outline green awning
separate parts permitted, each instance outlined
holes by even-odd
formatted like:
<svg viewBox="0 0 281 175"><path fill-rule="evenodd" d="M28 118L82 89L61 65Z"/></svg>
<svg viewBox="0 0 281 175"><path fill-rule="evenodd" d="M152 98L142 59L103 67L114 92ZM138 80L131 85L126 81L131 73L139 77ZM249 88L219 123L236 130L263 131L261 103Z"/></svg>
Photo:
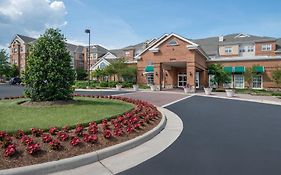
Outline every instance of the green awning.
<svg viewBox="0 0 281 175"><path fill-rule="evenodd" d="M232 67L224 67L224 71L228 73L232 73L233 69Z"/></svg>
<svg viewBox="0 0 281 175"><path fill-rule="evenodd" d="M243 66L237 66L235 67L234 68L234 73L244 73L245 71L245 67Z"/></svg>
<svg viewBox="0 0 281 175"><path fill-rule="evenodd" d="M265 71L264 66L254 66L253 70L254 68L254 72L259 73L264 73Z"/></svg>
<svg viewBox="0 0 281 175"><path fill-rule="evenodd" d="M154 66L150 65L145 67L145 72L154 72Z"/></svg>

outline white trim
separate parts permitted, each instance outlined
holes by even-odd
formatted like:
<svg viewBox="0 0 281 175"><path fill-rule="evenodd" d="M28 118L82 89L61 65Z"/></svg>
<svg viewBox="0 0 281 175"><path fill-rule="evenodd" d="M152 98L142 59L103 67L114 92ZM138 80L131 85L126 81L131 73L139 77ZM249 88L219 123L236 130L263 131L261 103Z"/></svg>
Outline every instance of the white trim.
<svg viewBox="0 0 281 175"><path fill-rule="evenodd" d="M206 60L209 60L209 56L198 46L191 45L187 45L187 48L190 50L198 50L202 55L206 57Z"/></svg>
<svg viewBox="0 0 281 175"><path fill-rule="evenodd" d="M273 60L277 59L277 60L281 59L281 55L279 56L259 56L243 57L224 57L216 58L209 60L206 61L210 62L225 61L248 61L263 60Z"/></svg>
<svg viewBox="0 0 281 175"><path fill-rule="evenodd" d="M164 38L168 36L168 34L165 34L163 35L158 39L155 41L148 47L139 54L134 57L136 59L140 59L142 54L144 53L151 48L151 47Z"/></svg>
<svg viewBox="0 0 281 175"><path fill-rule="evenodd" d="M243 33L239 33L239 34L234 37L234 38L245 37L249 37L251 36Z"/></svg>
<svg viewBox="0 0 281 175"><path fill-rule="evenodd" d="M189 40L174 33L173 33L171 34L160 42L156 44L153 48L157 48L158 47L163 43L169 39L169 38L174 37L178 38L184 41L189 43L190 44L194 46L198 46L199 45Z"/></svg>
<svg viewBox="0 0 281 175"><path fill-rule="evenodd" d="M148 50L152 52L154 53L157 53L159 50L159 48L152 48Z"/></svg>
<svg viewBox="0 0 281 175"><path fill-rule="evenodd" d="M254 75L252 78L252 89L256 89L259 90L263 89L263 75L261 74L256 75L254 76L260 76L261 78L261 87L259 88L254 88L253 85L253 79Z"/></svg>
<svg viewBox="0 0 281 175"><path fill-rule="evenodd" d="M239 89L244 89L245 87L245 78L243 74L234 74L233 82L234 88ZM243 77L243 82L242 87L237 87L236 84L236 76L240 76Z"/></svg>
<svg viewBox="0 0 281 175"><path fill-rule="evenodd" d="M101 63L104 62L107 66L111 64L106 60L102 58L103 59L101 59L90 68L90 71L92 71L96 70Z"/></svg>
<svg viewBox="0 0 281 175"><path fill-rule="evenodd" d="M117 58L113 53L109 52L108 52L103 56L102 55L101 59L117 59ZM109 55L111 55L115 57L116 58L107 58L105 57Z"/></svg>

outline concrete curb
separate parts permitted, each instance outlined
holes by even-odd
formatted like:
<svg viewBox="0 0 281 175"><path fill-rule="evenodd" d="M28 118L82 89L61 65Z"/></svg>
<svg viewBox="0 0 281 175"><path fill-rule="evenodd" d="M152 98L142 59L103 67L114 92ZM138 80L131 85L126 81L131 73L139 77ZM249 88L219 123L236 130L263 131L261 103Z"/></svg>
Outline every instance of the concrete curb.
<svg viewBox="0 0 281 175"><path fill-rule="evenodd" d="M218 98L222 99L235 100L241 101L252 102L264 104L277 105L279 105L280 107L281 103L279 102L278 102L267 100L259 99L261 100L253 99L237 98L238 97L233 96L235 97L227 97L212 95L211 95L196 94L193 96L199 96L213 98Z"/></svg>
<svg viewBox="0 0 281 175"><path fill-rule="evenodd" d="M45 163L22 167L4 170L0 170L0 175L39 175L57 172L60 171L72 169L93 163L125 151L133 148L142 144L151 139L161 132L165 128L167 121L166 117L162 112L162 118L160 122L156 127L142 135L130 140L104 149L89 153L77 156L56 161L49 162Z"/></svg>

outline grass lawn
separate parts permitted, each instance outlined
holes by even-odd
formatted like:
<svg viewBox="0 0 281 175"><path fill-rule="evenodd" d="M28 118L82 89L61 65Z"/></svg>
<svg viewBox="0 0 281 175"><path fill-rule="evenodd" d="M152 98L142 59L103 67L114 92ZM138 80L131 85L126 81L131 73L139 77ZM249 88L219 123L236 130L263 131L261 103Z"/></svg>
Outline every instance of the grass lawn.
<svg viewBox="0 0 281 175"><path fill-rule="evenodd" d="M33 106L22 106L17 103L23 101L23 99L11 100L0 100L0 130L3 130L7 132L14 132L19 129L23 129L25 131L29 131L33 127L37 128L46 129L53 127L73 126L79 124L87 123L91 121L96 121L116 115L121 114L133 108L133 105L125 102L114 100L105 99L87 98L78 97L74 99L77 101L73 104L70 104L58 106L49 106L45 107Z"/></svg>

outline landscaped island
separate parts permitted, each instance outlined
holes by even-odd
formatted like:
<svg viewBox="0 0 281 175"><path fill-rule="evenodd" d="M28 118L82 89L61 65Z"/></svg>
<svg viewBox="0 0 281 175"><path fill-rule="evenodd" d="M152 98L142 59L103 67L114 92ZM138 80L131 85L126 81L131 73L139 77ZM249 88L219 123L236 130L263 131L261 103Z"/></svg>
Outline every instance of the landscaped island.
<svg viewBox="0 0 281 175"><path fill-rule="evenodd" d="M1 129L6 128L7 130L0 131L0 152L1 156L0 163L0 169L4 169L30 165L40 163L57 160L95 151L109 146L123 142L141 135L155 127L160 121L161 115L154 106L145 102L122 97L102 96L86 96L82 97L75 97L73 103L67 104L61 104L58 108L57 105L43 106L26 106L17 103L27 100L19 97L0 100L0 110L9 110L9 108L14 107L16 112L5 116L1 112L2 121L0 125Z"/></svg>

